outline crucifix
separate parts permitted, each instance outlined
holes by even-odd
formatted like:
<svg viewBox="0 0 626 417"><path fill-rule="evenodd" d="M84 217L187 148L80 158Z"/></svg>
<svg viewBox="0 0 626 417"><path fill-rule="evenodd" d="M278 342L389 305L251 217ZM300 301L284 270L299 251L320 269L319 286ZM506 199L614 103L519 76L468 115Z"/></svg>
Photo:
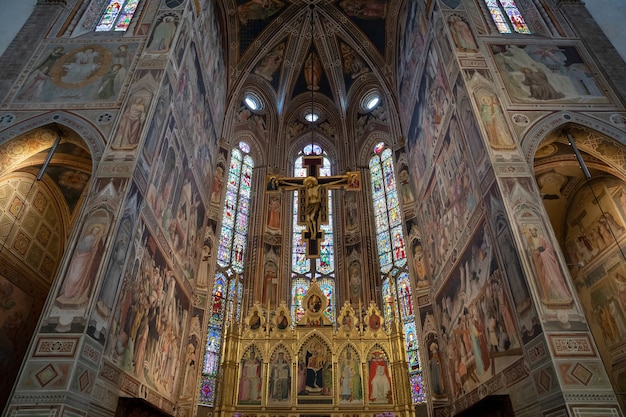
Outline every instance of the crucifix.
<svg viewBox="0 0 626 417"><path fill-rule="evenodd" d="M328 189L360 190L360 172L354 172L350 171L343 175L331 176L320 176L319 171L323 164L323 155L309 155L303 157L303 165L307 171L307 177L281 177L274 175L268 175L266 183L267 192L276 192L284 190L298 190L298 225L305 226L302 239L306 241L306 258L320 258L320 247L325 237L320 225L328 224Z"/></svg>

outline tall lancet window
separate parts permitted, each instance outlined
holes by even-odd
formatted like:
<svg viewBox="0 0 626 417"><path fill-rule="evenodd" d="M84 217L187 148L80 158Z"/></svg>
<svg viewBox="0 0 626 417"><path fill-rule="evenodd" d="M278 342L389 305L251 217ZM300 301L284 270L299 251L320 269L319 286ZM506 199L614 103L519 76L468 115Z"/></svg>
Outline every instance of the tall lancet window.
<svg viewBox="0 0 626 417"><path fill-rule="evenodd" d="M395 177L392 151L382 142L374 146L374 153L369 163L374 211L378 253L381 272L384 277L382 284L383 307L386 325L390 325L394 318L394 311L401 322L405 338L409 368L409 375L413 402L416 404L425 402L425 395L420 364L418 340L416 332L415 313L413 306L411 283L408 271L397 185Z"/></svg>
<svg viewBox="0 0 626 417"><path fill-rule="evenodd" d="M110 0L103 12L101 17L95 29L96 32L111 31L126 31L128 28L139 3L139 0Z"/></svg>
<svg viewBox="0 0 626 417"><path fill-rule="evenodd" d="M298 191L294 192L293 209L292 260L292 274L292 299L291 303L292 315L297 321L304 315L305 311L303 304L303 299L310 285L310 281L313 277L317 279L321 289L328 299L328 307L324 313L332 323L335 319L334 315L335 279L333 217L333 208L332 192L328 190L328 225L320 225L324 235L324 239L320 247L320 257L313 263L306 256L306 245L302 235L305 227L298 225ZM331 165L326 153L317 144L309 144L299 154L294 165L294 177L305 177L308 171L303 165L303 155L323 155L323 165L320 169L319 176L331 176Z"/></svg>
<svg viewBox="0 0 626 417"><path fill-rule="evenodd" d="M497 27L500 33L511 33L514 31L523 34L529 34L531 33L514 1L515 0L484 0L489 10L493 20Z"/></svg>
<svg viewBox="0 0 626 417"><path fill-rule="evenodd" d="M205 360L203 365L200 404L211 406L214 404L216 383L221 352L223 330L226 323L240 320L242 294L242 274L244 270L244 261L248 230L252 177L254 163L249 153L251 148L244 142L240 142L237 148L232 151L222 218L222 224L218 246L216 271L212 297L211 311L209 318Z"/></svg>

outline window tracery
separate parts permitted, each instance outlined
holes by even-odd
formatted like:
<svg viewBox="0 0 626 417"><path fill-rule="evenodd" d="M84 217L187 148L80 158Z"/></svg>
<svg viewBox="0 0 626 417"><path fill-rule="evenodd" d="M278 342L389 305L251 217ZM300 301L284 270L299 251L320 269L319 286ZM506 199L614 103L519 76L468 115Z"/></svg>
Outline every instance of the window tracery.
<svg viewBox="0 0 626 417"><path fill-rule="evenodd" d="M375 223L380 269L384 277L382 281L383 315L386 324L390 325L394 318L394 314L401 322L405 338L407 354L409 361L409 375L413 404L424 403L426 399L422 377L419 355L419 346L416 331L415 315L413 304L411 284L408 272L403 230L393 160L392 151L381 141L374 148L374 154L371 158L369 164L371 176L371 185L375 219Z"/></svg>
<svg viewBox="0 0 626 417"><path fill-rule="evenodd" d="M335 287L334 277L335 267L333 223L333 205L332 192L328 190L328 224L321 225L324 236L320 251L320 257L316 259L314 265L306 256L306 245L302 236L305 227L298 225L298 191L294 192L293 201L292 230L292 283L291 304L292 316L297 321L304 315L303 298L309 288L310 278L315 277L318 281L322 290L328 299L328 307L324 313L331 322L335 321L335 311L334 307ZM294 177L305 177L308 171L303 165L303 155L323 155L323 164L319 172L319 176L331 176L331 165L326 153L317 144L308 144L299 154L294 164Z"/></svg>
<svg viewBox="0 0 626 417"><path fill-rule="evenodd" d="M500 33L510 33L514 32L522 34L529 34L531 33L522 15L516 5L514 0L484 0L494 22Z"/></svg>
<svg viewBox="0 0 626 417"><path fill-rule="evenodd" d="M95 28L95 32L118 31L126 31L128 28L139 3L139 0L110 0L103 12L98 23Z"/></svg>
<svg viewBox="0 0 626 417"><path fill-rule="evenodd" d="M209 317L207 342L202 374L202 380L200 394L200 404L207 405L213 405L221 352L222 338L225 323L240 320L241 304L243 289L242 274L244 270L244 262L247 239L252 179L254 164L253 160L249 154L251 148L244 142L240 142L238 147L232 150L222 221L222 225L218 247L215 279L211 301L211 313Z"/></svg>

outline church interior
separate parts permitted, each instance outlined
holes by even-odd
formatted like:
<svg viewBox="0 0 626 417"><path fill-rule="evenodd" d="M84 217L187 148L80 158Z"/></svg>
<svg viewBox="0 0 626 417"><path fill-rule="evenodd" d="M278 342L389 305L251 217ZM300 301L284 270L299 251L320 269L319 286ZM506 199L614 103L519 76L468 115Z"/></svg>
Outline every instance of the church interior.
<svg viewBox="0 0 626 417"><path fill-rule="evenodd" d="M26 0L3 3L0 37L0 376L0 409L6 417L450 417L622 417L626 408L626 37L626 5L617 0L360 0Z"/></svg>

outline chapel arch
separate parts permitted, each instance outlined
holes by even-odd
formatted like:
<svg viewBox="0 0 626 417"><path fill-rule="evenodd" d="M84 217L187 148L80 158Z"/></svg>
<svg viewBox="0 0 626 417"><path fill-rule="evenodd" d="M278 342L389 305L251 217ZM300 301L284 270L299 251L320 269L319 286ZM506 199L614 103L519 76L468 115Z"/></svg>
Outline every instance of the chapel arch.
<svg viewBox="0 0 626 417"><path fill-rule="evenodd" d="M30 130L18 125L13 131L27 130L12 138L3 138L0 148L0 285L7 296L7 308L0 317L0 328L5 340L0 349L0 373L6 376L0 384L0 403L4 403L8 397L51 288L60 266L81 209L84 197L88 191L92 174L93 160L90 148L79 134L65 126L53 122Z"/></svg>
<svg viewBox="0 0 626 417"><path fill-rule="evenodd" d="M561 248L577 294L596 342L603 362L616 393L626 392L626 366L618 360L622 348L626 343L626 207L626 169L623 162L626 155L623 135L610 136L611 127L568 122L553 128L537 145L531 158L538 189L557 240ZM579 163L570 140L574 142L583 162ZM623 407L626 403L626 395L617 394ZM588 177L583 170L588 170Z"/></svg>

